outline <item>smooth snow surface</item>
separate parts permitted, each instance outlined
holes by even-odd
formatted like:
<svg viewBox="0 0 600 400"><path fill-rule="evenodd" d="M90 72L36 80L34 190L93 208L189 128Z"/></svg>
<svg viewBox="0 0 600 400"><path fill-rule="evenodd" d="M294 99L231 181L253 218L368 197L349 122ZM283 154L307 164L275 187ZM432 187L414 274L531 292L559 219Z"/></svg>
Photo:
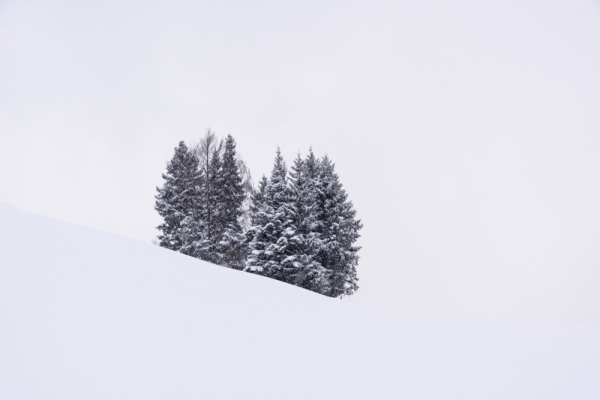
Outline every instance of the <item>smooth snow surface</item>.
<svg viewBox="0 0 600 400"><path fill-rule="evenodd" d="M600 327L535 325L432 319L405 316L324 297L268 279L211 265L152 245L42 217L0 204L0 399L438 399L600 399Z"/></svg>

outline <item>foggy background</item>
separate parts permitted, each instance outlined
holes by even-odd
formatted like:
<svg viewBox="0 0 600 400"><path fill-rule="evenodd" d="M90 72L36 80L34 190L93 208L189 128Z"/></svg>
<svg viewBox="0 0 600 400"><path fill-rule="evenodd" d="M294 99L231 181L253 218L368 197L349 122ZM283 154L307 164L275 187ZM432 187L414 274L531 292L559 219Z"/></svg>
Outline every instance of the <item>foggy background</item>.
<svg viewBox="0 0 600 400"><path fill-rule="evenodd" d="M62 2L0 1L0 200L23 209L150 242L161 219L153 209L155 190L179 140L197 141L209 127L222 137L231 132L256 181L270 172L277 144L290 164L297 151L305 154L311 144L317 155L329 154L365 228L361 232L360 290L350 301L377 304L414 314L555 323L600 324L600 2L596 1L406 1L188 2Z"/></svg>

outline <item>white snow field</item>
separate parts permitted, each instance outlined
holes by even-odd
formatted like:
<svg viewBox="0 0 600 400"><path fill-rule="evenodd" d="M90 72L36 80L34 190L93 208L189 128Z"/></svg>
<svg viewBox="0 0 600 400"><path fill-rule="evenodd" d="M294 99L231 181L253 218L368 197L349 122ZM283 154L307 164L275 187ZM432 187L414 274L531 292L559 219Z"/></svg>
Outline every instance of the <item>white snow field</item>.
<svg viewBox="0 0 600 400"><path fill-rule="evenodd" d="M434 319L403 315L324 297L265 278L208 264L152 245L39 216L0 203L0 399L458 399L600 399L600 326L563 326Z"/></svg>

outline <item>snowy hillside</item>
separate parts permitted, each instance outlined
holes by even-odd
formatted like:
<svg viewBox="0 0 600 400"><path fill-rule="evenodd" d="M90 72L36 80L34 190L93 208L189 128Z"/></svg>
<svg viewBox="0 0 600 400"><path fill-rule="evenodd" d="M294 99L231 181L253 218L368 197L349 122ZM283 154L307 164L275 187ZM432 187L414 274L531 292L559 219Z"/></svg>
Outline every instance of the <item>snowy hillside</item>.
<svg viewBox="0 0 600 400"><path fill-rule="evenodd" d="M427 319L389 313L326 297L257 276L218 267L144 243L30 214L0 203L0 399L473 399L600 399L600 327L553 326Z"/></svg>

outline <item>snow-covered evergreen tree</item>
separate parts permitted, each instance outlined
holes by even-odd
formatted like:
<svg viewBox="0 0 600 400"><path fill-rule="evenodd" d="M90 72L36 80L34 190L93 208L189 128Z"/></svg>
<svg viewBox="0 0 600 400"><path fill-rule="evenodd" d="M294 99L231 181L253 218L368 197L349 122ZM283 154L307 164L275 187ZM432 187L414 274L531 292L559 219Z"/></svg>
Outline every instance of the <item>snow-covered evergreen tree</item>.
<svg viewBox="0 0 600 400"><path fill-rule="evenodd" d="M250 211L251 211L253 217L262 203L264 198L268 181L267 177L264 174L259 182L258 189L254 190L252 194Z"/></svg>
<svg viewBox="0 0 600 400"><path fill-rule="evenodd" d="M362 223L356 219L356 212L353 207L352 202L348 201L346 192L343 188L335 171L335 166L326 155L319 163L316 200L318 232L320 233L320 246L316 256L317 261L326 269L327 283L324 294L333 297L353 294L358 288L356 267L359 259L358 252L360 248L353 245L360 236L359 231L362 227Z"/></svg>
<svg viewBox="0 0 600 400"><path fill-rule="evenodd" d="M189 251L190 244L193 240L193 228L191 228L196 218L195 188L200 178L198 171L198 164L196 159L189 151L185 143L181 141L175 151L173 158L167 163L167 172L161 176L165 181L162 187L157 189L155 208L163 218L163 223L156 228L162 232L158 237L160 246L177 251Z"/></svg>
<svg viewBox="0 0 600 400"><path fill-rule="evenodd" d="M304 162L305 170L305 174L308 179L314 187L319 179L319 160L315 156L311 147L307 156Z"/></svg>
<svg viewBox="0 0 600 400"><path fill-rule="evenodd" d="M194 255L202 260L217 264L220 262L218 247L222 231L219 221L220 217L220 189L222 177L221 174L221 160L220 147L212 149L211 154L206 158L203 170L203 185L200 186L199 191L198 200L202 206L203 212L201 216L202 221L200 239L196 245L196 251Z"/></svg>
<svg viewBox="0 0 600 400"><path fill-rule="evenodd" d="M249 253L246 263L245 270L283 281L289 281L288 269L293 268L294 260L290 240L295 234L293 227L293 211L291 207L290 193L287 183L287 169L278 147L271 177L267 182L254 219L254 224L252 228L252 239L249 245Z"/></svg>
<svg viewBox="0 0 600 400"><path fill-rule="evenodd" d="M306 162L298 155L295 160L290 173L291 205L294 213L292 224L295 234L290 240L290 245L293 256L293 269L286 271L291 283L307 289L319 292L326 291L322 288L326 285L325 271L315 256L320 246L320 236L317 230L316 197L316 174L312 175L307 161L315 161L312 150ZM313 159L309 159L311 154Z"/></svg>
<svg viewBox="0 0 600 400"><path fill-rule="evenodd" d="M223 156L218 178L216 182L217 188L217 214L215 218L215 230L218 235L219 241L216 248L220 264L236 269L243 269L246 253L246 249L242 227L240 223L243 211L242 207L246 196L240 171L238 165L235 139L229 134L225 141Z"/></svg>
<svg viewBox="0 0 600 400"><path fill-rule="evenodd" d="M250 200L249 212L250 216L250 223L245 235L247 247L253 240L254 236L254 227L257 226L259 219L258 210L262 207L268 181L267 177L264 174L259 182L258 188L253 188Z"/></svg>

